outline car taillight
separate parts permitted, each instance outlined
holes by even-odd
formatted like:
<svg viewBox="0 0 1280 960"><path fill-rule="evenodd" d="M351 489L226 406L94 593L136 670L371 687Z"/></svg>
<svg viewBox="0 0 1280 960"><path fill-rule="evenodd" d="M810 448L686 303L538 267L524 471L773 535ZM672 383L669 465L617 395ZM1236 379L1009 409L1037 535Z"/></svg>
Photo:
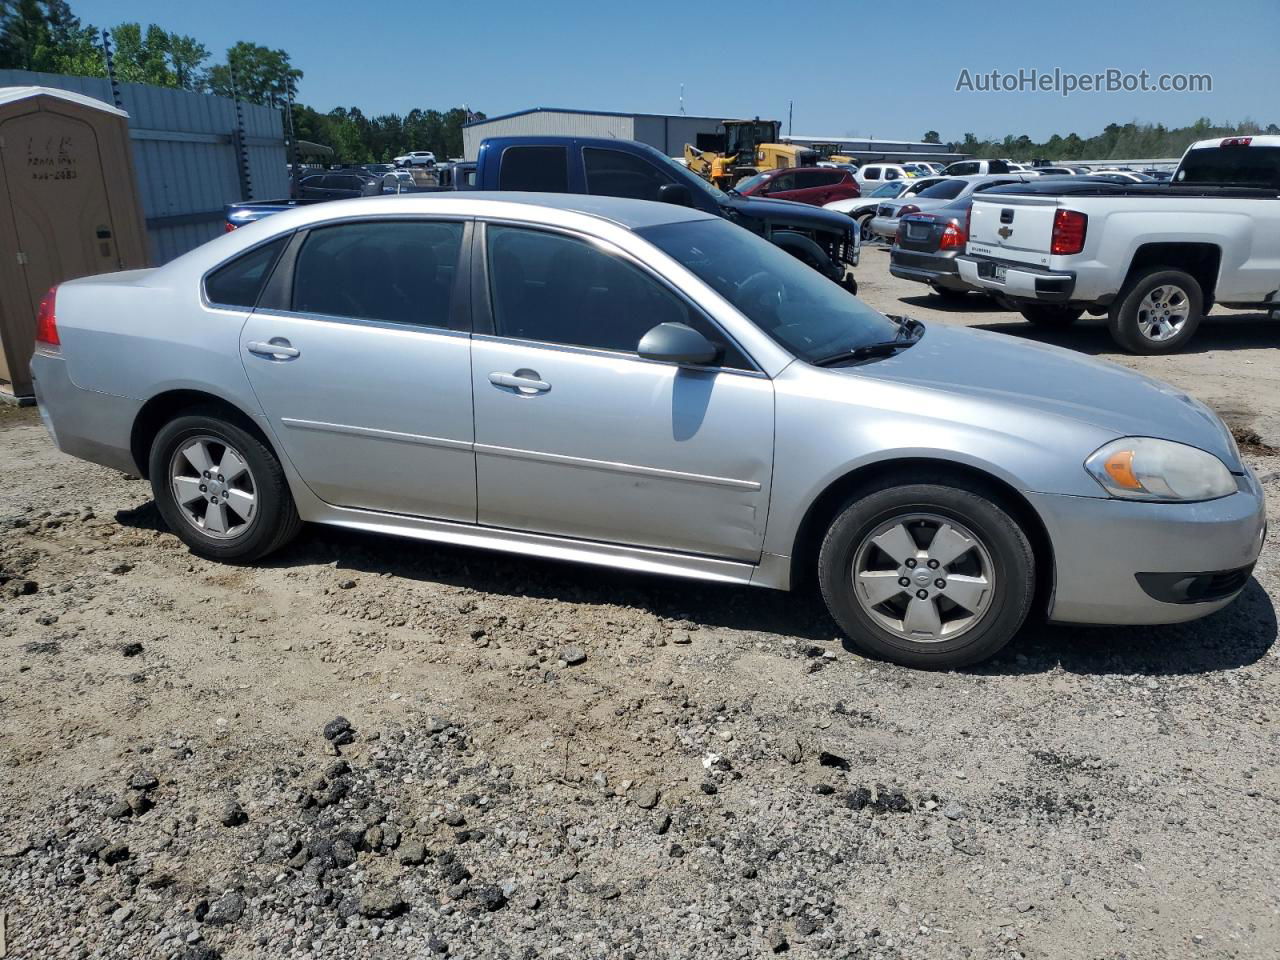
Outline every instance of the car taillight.
<svg viewBox="0 0 1280 960"><path fill-rule="evenodd" d="M1252 139L1251 135L1242 137L1233 137L1222 139L1220 147L1245 146L1250 146Z"/></svg>
<svg viewBox="0 0 1280 960"><path fill-rule="evenodd" d="M966 237L971 234L972 206L971 204L966 211L965 217L964 230Z"/></svg>
<svg viewBox="0 0 1280 960"><path fill-rule="evenodd" d="M224 232L228 233L233 231L237 229L237 225L228 221L224 223Z"/></svg>
<svg viewBox="0 0 1280 960"><path fill-rule="evenodd" d="M898 216L900 217L920 212L920 209L917 205L907 204L899 209Z"/></svg>
<svg viewBox="0 0 1280 960"><path fill-rule="evenodd" d="M961 225L958 219L952 219L946 225L940 238L939 249L963 249L967 241L967 229Z"/></svg>
<svg viewBox="0 0 1280 960"><path fill-rule="evenodd" d="M1055 212L1051 236L1050 253L1054 255L1070 255L1080 253L1083 249L1085 241L1088 216L1081 212L1060 209Z"/></svg>
<svg viewBox="0 0 1280 960"><path fill-rule="evenodd" d="M55 312L56 291L58 287L54 286L44 295L39 305L36 320L35 340L40 343L52 346L60 346L60 339L58 333Z"/></svg>

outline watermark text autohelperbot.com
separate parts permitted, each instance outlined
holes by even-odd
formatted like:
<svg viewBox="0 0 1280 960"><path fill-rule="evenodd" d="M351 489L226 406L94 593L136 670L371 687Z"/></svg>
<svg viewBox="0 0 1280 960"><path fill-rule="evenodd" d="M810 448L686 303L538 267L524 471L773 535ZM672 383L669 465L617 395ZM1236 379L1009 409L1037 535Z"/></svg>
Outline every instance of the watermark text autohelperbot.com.
<svg viewBox="0 0 1280 960"><path fill-rule="evenodd" d="M1213 75L1198 73L1166 73L1154 74L1146 70L1131 72L1113 68L1091 73L1077 73L1055 69L1020 68L1014 72L993 70L979 73L963 67L955 84L955 92L1005 93L1056 93L1064 97L1079 93L1161 92L1213 92Z"/></svg>

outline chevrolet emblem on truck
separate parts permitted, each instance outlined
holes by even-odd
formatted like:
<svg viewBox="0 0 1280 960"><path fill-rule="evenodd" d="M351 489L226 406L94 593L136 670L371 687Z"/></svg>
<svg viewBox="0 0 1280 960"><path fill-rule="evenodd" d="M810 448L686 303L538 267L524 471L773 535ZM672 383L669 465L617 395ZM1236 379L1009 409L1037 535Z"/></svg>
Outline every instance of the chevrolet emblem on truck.
<svg viewBox="0 0 1280 960"><path fill-rule="evenodd" d="M997 231L1001 238L1008 239L1011 235L1013 231L1011 227L1007 226L1001 226L998 231Z"/></svg>

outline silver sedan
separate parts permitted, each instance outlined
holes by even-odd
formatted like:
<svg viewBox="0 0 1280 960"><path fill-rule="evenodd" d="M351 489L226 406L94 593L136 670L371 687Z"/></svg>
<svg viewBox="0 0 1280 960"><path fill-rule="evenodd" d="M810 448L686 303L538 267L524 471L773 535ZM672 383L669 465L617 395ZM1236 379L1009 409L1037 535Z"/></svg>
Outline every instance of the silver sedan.
<svg viewBox="0 0 1280 960"><path fill-rule="evenodd" d="M1032 610L1074 623L1169 623L1197 618L1229 604L1247 583L1264 535L1263 494L1220 419L1200 403L1163 384L1066 351L878 313L765 240L727 221L674 205L584 196L461 193L360 199L296 209L244 227L159 268L68 281L49 293L40 311L33 370L45 425L64 452L149 478L164 521L198 555L248 563L286 545L305 521L652 573L782 589L815 574L833 618L864 651L909 665L950 668L988 658L1015 636Z"/></svg>

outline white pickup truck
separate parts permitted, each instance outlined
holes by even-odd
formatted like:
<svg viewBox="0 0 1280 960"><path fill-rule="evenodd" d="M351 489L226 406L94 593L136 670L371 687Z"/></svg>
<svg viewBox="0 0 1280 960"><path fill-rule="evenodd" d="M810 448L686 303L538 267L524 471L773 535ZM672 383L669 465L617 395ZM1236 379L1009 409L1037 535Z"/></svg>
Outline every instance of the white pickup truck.
<svg viewBox="0 0 1280 960"><path fill-rule="evenodd" d="M1280 312L1280 136L1242 136L1196 142L1186 151L1171 182L1123 184L1072 183L1065 178L1049 192L978 194L971 209L966 252L956 260L960 275L967 282L1015 305L1029 322L1045 325L1067 325L1086 312L1108 315L1111 335L1123 348L1141 354L1171 353L1183 348L1213 304Z"/></svg>

